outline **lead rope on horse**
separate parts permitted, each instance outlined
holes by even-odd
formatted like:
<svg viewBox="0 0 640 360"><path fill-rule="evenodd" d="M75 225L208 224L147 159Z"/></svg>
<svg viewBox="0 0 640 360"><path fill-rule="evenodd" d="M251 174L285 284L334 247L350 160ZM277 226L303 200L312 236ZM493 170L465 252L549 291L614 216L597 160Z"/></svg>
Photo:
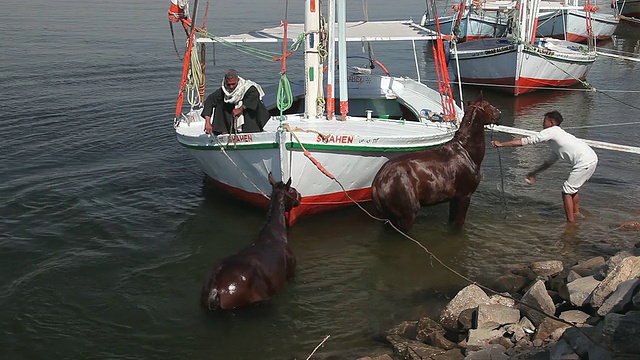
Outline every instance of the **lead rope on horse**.
<svg viewBox="0 0 640 360"><path fill-rule="evenodd" d="M501 157L500 149L496 146L496 152L497 150L499 169L500 173L501 189L501 196L503 201L504 211L504 219L507 219L508 209L506 195L505 191L504 174ZM490 141L493 141L495 132L493 126L491 126L490 139Z"/></svg>
<svg viewBox="0 0 640 360"><path fill-rule="evenodd" d="M316 159L312 155L305 147L294 132L295 129L291 129L288 124L284 124L284 130L290 133L296 140L303 150L306 157L326 176L333 180L340 186L346 197L368 216L373 219L389 225L398 233L418 246L434 260L444 268L470 284L475 285L488 292L494 295L498 295L511 300L518 304L533 310L544 316L552 319L574 328L587 338L594 344L608 350L606 346L601 344L575 324L552 315L546 313L542 310L519 300L509 294L501 293L477 282L457 271L445 263L425 246L417 240L402 231L398 228L388 219L378 217L372 214L350 196L339 180L333 175ZM500 164L501 172L502 174L502 167Z"/></svg>
<svg viewBox="0 0 640 360"><path fill-rule="evenodd" d="M217 136L213 135L214 138L216 143L220 148L220 150L227 158L237 169L242 175L244 177L248 180L257 191L268 199L271 198L266 194L247 176L237 164L228 154L225 149L225 145L224 145L219 141ZM227 143L227 147L229 143L229 141L228 140ZM229 137L233 135L228 135Z"/></svg>

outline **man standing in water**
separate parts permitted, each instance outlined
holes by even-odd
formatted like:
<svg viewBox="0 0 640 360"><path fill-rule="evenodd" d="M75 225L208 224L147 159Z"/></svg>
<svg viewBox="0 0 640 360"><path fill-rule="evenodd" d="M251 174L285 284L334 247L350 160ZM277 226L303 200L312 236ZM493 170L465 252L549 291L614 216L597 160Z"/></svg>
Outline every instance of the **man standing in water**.
<svg viewBox="0 0 640 360"><path fill-rule="evenodd" d="M233 69L228 69L225 75L221 87L206 98L202 115L205 119L205 127L204 131L208 134L239 133L258 132L262 131L264 126L270 117L266 108L261 100L264 95L262 88L255 82L239 77L237 71Z"/></svg>
<svg viewBox="0 0 640 360"><path fill-rule="evenodd" d="M547 141L552 149L552 155L538 168L527 174L527 183L534 184L536 174L547 169L559 159L566 160L572 164L572 169L567 180L563 183L562 195L567 222L575 223L575 215L580 213L578 192L581 186L592 177L597 165L598 158L593 149L584 142L560 128L563 118L559 111L552 111L544 114L543 129L538 134L505 142L492 141L493 147L510 147L536 144Z"/></svg>

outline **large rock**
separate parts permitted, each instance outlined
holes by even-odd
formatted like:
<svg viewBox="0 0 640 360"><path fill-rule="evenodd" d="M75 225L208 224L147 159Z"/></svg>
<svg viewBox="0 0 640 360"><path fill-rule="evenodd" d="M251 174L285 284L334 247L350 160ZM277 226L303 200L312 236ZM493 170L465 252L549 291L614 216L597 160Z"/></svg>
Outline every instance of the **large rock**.
<svg viewBox="0 0 640 360"><path fill-rule="evenodd" d="M590 315L582 311L578 310L569 310L562 312L559 316L559 318L563 320L571 323L575 325L581 325L585 323L590 317Z"/></svg>
<svg viewBox="0 0 640 360"><path fill-rule="evenodd" d="M467 342L466 346L468 351L476 351L487 347L491 341L494 341L504 335L504 331L497 330L483 329L470 329L468 335Z"/></svg>
<svg viewBox="0 0 640 360"><path fill-rule="evenodd" d="M569 300L573 305L581 307L587 304L591 297L593 290L601 283L593 277L595 276L588 276L586 277L580 278L572 282L567 284L567 289L569 293Z"/></svg>
<svg viewBox="0 0 640 360"><path fill-rule="evenodd" d="M440 355L445 353L445 350L431 346L425 344L415 340L411 340L403 338L397 335L389 335L386 339L391 343L397 353L405 359L418 360L429 359L435 356Z"/></svg>
<svg viewBox="0 0 640 360"><path fill-rule="evenodd" d="M496 329L503 325L517 323L520 319L520 311L516 309L502 305L496 304L497 305L489 304L480 304L477 311L476 326L477 329Z"/></svg>
<svg viewBox="0 0 640 360"><path fill-rule="evenodd" d="M609 272L605 278L593 291L591 297L591 305L595 308L601 307L606 298L623 282L640 276L640 256L631 256L623 259L620 263Z"/></svg>
<svg viewBox="0 0 640 360"><path fill-rule="evenodd" d="M539 280L535 282L523 296L520 301L520 310L526 317L530 319L533 324L537 326L546 318L545 314L552 316L555 314L555 306L551 298L548 294L545 287L544 282Z"/></svg>
<svg viewBox="0 0 640 360"><path fill-rule="evenodd" d="M505 354L506 348L499 344L491 344L487 346L487 347L477 351L468 351L465 360L507 360L510 358Z"/></svg>
<svg viewBox="0 0 640 360"><path fill-rule="evenodd" d="M633 296L640 284L640 279L636 278L622 282L612 294L608 297L597 311L598 315L603 316L611 312L620 312L633 306L632 301Z"/></svg>
<svg viewBox="0 0 640 360"><path fill-rule="evenodd" d="M446 306L441 313L439 320L440 324L446 329L454 331L458 329L458 318L461 312L466 309L475 308L480 304L484 304L489 302L489 298L483 290L476 285L472 284L462 289Z"/></svg>
<svg viewBox="0 0 640 360"><path fill-rule="evenodd" d="M550 338L553 333L560 329L565 329L570 326L562 322L555 320L551 318L545 318L539 326L537 331L532 340L544 340Z"/></svg>
<svg viewBox="0 0 640 360"><path fill-rule="evenodd" d="M530 263L530 267L534 274L541 277L550 277L558 274L563 271L564 267L562 262L557 260L551 260L547 261L538 261Z"/></svg>
<svg viewBox="0 0 640 360"><path fill-rule="evenodd" d="M593 275L593 271L597 268L602 266L605 264L605 260L603 256L598 256L584 261L578 262L579 263L570 268L582 277L589 276Z"/></svg>
<svg viewBox="0 0 640 360"><path fill-rule="evenodd" d="M608 313L605 317L602 332L604 342L615 352L636 354L640 357L640 332L640 311L630 311L625 314Z"/></svg>
<svg viewBox="0 0 640 360"><path fill-rule="evenodd" d="M418 321L404 321L387 331L387 335L399 335L406 338L411 339L416 339L417 331L417 325Z"/></svg>
<svg viewBox="0 0 640 360"><path fill-rule="evenodd" d="M508 273L499 277L491 283L491 288L496 291L501 292L516 293L523 289L529 282L528 278L524 276L512 273Z"/></svg>

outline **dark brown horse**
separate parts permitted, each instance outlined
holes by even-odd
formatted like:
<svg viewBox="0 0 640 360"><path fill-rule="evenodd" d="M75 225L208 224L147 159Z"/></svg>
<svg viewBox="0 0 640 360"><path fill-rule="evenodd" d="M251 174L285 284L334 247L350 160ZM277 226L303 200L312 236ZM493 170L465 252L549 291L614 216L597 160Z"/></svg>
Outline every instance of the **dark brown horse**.
<svg viewBox="0 0 640 360"><path fill-rule="evenodd" d="M221 309L233 309L256 303L267 301L285 285L287 279L291 278L295 273L296 260L288 244L285 213L300 204L301 195L298 191L290 186L291 178L287 183L276 182L270 173L269 181L273 189L271 195L270 204L265 223L259 233L258 238L254 243L235 254L221 260L213 266L202 290L201 299L202 305L210 310Z"/></svg>
<svg viewBox="0 0 640 360"><path fill-rule="evenodd" d="M485 144L484 125L497 123L501 114L499 110L484 100L481 92L477 100L468 102L460 127L451 141L437 148L407 154L391 160L384 164L375 176L372 185L372 197L378 211L385 214L394 226L407 233L412 227L419 209L423 206L449 202L449 221L454 222L457 227L463 227L471 197L481 181L480 169L485 153Z"/></svg>

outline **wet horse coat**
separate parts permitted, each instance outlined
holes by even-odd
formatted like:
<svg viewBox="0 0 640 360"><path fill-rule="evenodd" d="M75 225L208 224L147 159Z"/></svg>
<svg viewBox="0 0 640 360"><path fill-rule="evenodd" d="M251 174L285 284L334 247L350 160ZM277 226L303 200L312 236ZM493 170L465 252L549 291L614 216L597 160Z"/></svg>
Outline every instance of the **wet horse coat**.
<svg viewBox="0 0 640 360"><path fill-rule="evenodd" d="M500 117L500 111L483 99L482 92L475 101L468 102L464 117L458 130L451 141L438 148L415 152L392 159L383 165L374 178L372 185L372 197L378 211L386 215L393 225L406 232L412 228L419 209L423 206L449 202L449 221L454 222L457 227L463 227L471 196L479 185L481 178L480 169L485 153L484 125L497 123Z"/></svg>
<svg viewBox="0 0 640 360"><path fill-rule="evenodd" d="M204 284L201 295L201 302L203 306L211 310L219 309L233 309L256 303L267 301L285 285L286 281L294 275L296 260L288 244L285 213L299 205L301 196L299 192L290 186L291 178L286 184L281 182L276 183L270 173L269 180L273 189L269 208L265 223L260 232L258 238L254 243L235 254L221 260L213 266L207 279Z"/></svg>

